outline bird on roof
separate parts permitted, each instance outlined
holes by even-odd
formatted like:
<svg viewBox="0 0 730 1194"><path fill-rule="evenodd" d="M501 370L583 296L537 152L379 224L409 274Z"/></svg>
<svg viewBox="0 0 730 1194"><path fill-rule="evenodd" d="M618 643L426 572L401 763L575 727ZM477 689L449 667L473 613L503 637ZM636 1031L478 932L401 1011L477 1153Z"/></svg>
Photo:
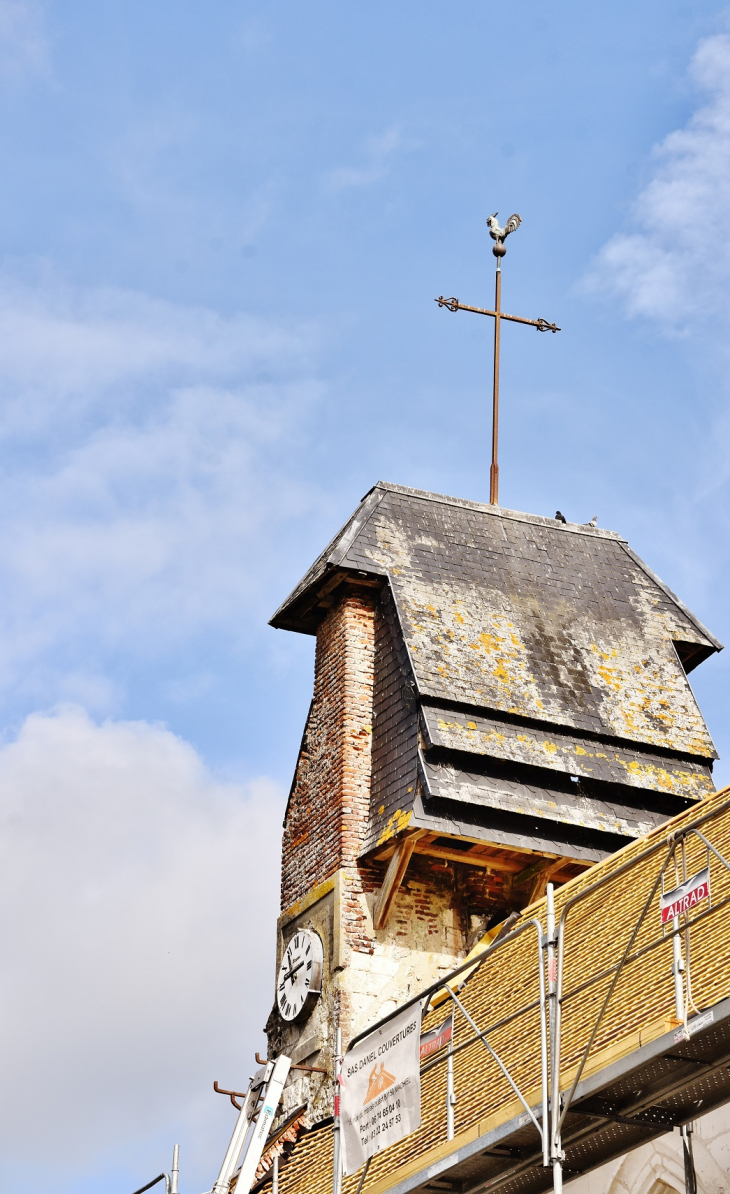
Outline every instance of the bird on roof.
<svg viewBox="0 0 730 1194"><path fill-rule="evenodd" d="M567 520L560 510L556 510L554 517L555 520L560 522L564 524L567 523Z"/></svg>
<svg viewBox="0 0 730 1194"><path fill-rule="evenodd" d="M586 524L590 527L595 528L597 525L598 519L598 515L594 515L592 519Z"/></svg>
<svg viewBox="0 0 730 1194"><path fill-rule="evenodd" d="M505 238L518 228L521 223L521 217L516 213L510 216L503 229L499 224L497 218L498 212L494 212L486 221L489 228L490 235L496 243L492 250L495 256L503 256L506 252L504 245Z"/></svg>

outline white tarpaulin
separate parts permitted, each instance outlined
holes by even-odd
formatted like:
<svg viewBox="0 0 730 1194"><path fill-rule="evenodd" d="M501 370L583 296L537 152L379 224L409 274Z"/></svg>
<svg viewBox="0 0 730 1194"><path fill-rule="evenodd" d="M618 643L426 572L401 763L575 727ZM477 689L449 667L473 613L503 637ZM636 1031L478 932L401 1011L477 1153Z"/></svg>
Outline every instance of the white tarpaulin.
<svg viewBox="0 0 730 1194"><path fill-rule="evenodd" d="M391 1019L385 1026L371 1034L345 1055L342 1068L342 1086L340 1111L343 1169L345 1175L353 1174L372 1156L417 1130L421 1122L420 1051L421 1007L419 1003Z"/></svg>

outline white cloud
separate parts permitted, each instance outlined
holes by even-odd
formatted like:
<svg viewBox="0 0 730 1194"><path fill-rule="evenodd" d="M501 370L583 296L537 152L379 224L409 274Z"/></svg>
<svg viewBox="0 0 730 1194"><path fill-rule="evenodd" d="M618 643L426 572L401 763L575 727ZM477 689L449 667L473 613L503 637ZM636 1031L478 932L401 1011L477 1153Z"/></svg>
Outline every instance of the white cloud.
<svg viewBox="0 0 730 1194"><path fill-rule="evenodd" d="M18 668L79 636L85 643L157 651L211 625L240 634L242 609L263 598L257 573L271 555L271 542L282 524L310 509L315 498L298 480L294 463L301 453L306 423L322 392L312 367L316 333L312 327L288 328L243 314L224 316L208 309L183 306L120 290L74 290L45 279L34 288L7 281L0 288L0 585L0 681L11 684ZM74 663L75 685L57 691L84 696L85 682L99 687L99 677L84 678Z"/></svg>
<svg viewBox="0 0 730 1194"><path fill-rule="evenodd" d="M393 127L385 130L382 134L368 138L365 144L362 165L355 167L343 167L332 170L327 176L326 187L331 190L341 190L371 185L381 180L385 175L392 156L402 145L402 138L399 130Z"/></svg>
<svg viewBox="0 0 730 1194"><path fill-rule="evenodd" d="M214 780L191 747L167 730L141 722L92 723L82 709L67 708L27 718L16 740L0 747L0 906L3 910L3 961L0 977L1 1116L3 1140L0 1182L24 1163L31 1191L45 1189L44 1166L52 1165L58 1189L65 1169L92 1169L99 1156L163 1127L184 1140L188 1170L211 1119L221 1139L206 1160L211 1183L232 1118L211 1092L212 1080L241 1083L247 1076L271 1000L282 793L265 778L243 787ZM150 1177L168 1157L150 1153ZM145 1162L145 1145L136 1143L136 1165Z"/></svg>
<svg viewBox="0 0 730 1194"><path fill-rule="evenodd" d="M606 290L622 298L629 312L657 319L679 327L725 312L730 281L730 36L721 34L702 41L691 63L691 77L709 97L683 128L673 132L655 149L656 171L636 201L634 215L638 231L617 234L602 248L589 280L589 287Z"/></svg>
<svg viewBox="0 0 730 1194"><path fill-rule="evenodd" d="M143 379L190 379L191 371L210 380L250 378L251 370L276 363L279 373L288 373L311 361L313 328L301 327L290 330L269 321L244 314L225 316L206 308L181 305L149 297L143 293L112 288L81 289L65 286L51 278L43 278L35 287L6 278L0 283L0 384L7 391L19 386L36 394L46 393L54 404L63 397L66 409L58 414L65 418L68 400L97 398L101 389ZM27 408L26 394L21 403Z"/></svg>
<svg viewBox="0 0 730 1194"><path fill-rule="evenodd" d="M31 0L0 0L0 75L11 78L29 74L42 73L48 68L48 49L41 8Z"/></svg>

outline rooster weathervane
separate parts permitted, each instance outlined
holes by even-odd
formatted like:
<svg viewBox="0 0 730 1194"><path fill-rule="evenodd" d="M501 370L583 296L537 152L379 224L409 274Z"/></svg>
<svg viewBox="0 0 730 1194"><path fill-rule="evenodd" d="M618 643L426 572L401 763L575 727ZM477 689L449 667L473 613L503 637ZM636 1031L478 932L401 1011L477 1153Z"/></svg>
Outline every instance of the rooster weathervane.
<svg viewBox="0 0 730 1194"><path fill-rule="evenodd" d="M491 238L495 241L492 251L496 259L495 302L494 311L462 304L455 297L445 298L442 294L436 301L440 307L446 307L449 311L465 310L492 317L494 321L493 415L492 422L492 458L490 472L490 504L498 506L499 477L498 454L499 403L500 324L503 319L536 327L539 332L557 332L561 330L557 325L542 318L533 320L504 313L501 309L501 260L506 254L505 240L510 234L518 229L522 221L517 213L510 216L503 228L498 223L498 212L494 212L486 221Z"/></svg>
<svg viewBox="0 0 730 1194"><path fill-rule="evenodd" d="M486 222L489 227L490 235L496 243L493 249L493 254L498 257L504 256L506 252L504 241L508 235L517 230L521 223L521 217L515 213L509 217L504 228L500 227L497 219L498 211L489 216Z"/></svg>

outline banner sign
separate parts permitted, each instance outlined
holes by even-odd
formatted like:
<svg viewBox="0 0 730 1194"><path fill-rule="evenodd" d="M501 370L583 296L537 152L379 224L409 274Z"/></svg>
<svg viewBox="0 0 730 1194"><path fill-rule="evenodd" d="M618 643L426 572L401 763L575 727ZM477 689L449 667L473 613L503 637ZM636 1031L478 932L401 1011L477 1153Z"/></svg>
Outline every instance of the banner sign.
<svg viewBox="0 0 730 1194"><path fill-rule="evenodd" d="M343 1061L340 1113L343 1171L346 1176L354 1173L373 1155L394 1144L418 1129L421 1123L420 1053L421 1005L417 1003L389 1021L386 1025L369 1035L346 1054Z"/></svg>
<svg viewBox="0 0 730 1194"><path fill-rule="evenodd" d="M422 1034L420 1038L420 1060L424 1061L446 1046L452 1040L453 1026L453 1013L451 1013L440 1026Z"/></svg>
<svg viewBox="0 0 730 1194"><path fill-rule="evenodd" d="M661 895L660 899L661 921L663 925L682 914L686 913L702 901L709 898L710 892L710 885L709 868L705 868L674 889Z"/></svg>

